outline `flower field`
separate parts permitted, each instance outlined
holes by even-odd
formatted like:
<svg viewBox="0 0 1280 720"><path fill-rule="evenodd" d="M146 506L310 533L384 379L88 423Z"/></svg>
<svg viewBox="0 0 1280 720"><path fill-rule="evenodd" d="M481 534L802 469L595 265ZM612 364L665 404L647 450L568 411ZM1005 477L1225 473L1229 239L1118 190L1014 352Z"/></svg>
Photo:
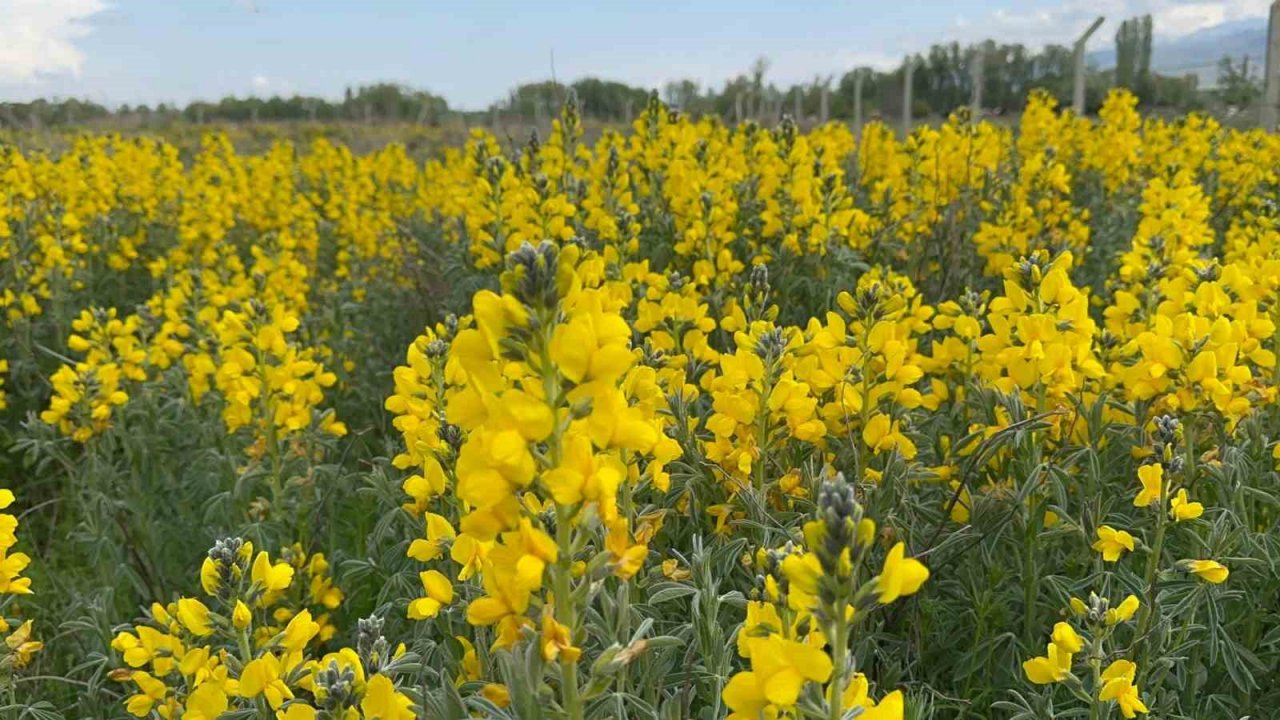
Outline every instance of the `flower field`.
<svg viewBox="0 0 1280 720"><path fill-rule="evenodd" d="M242 153L218 132L183 148L160 137L83 136L56 153L0 145L0 478L1 718L327 719L496 718L1273 718L1280 703L1280 173L1280 135L1225 129L1209 118L1143 119L1131 94L1115 91L1096 119L1076 118L1036 93L1014 127L956 117L902 139L884 125L764 128L688 118L653 99L632 125L587 140L572 97L547 135L515 140L473 130L467 142L421 162L396 143L363 155L325 139Z"/></svg>

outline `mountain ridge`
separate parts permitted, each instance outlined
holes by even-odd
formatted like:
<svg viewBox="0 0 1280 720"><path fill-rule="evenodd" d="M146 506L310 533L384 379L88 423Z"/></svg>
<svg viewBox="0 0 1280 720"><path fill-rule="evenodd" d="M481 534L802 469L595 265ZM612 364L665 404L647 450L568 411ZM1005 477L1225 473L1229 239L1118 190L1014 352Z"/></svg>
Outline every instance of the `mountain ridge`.
<svg viewBox="0 0 1280 720"><path fill-rule="evenodd" d="M1168 38L1155 37L1152 50L1152 70L1158 73L1169 75L1196 74L1201 88L1211 87L1216 84L1218 63L1225 55L1237 60L1248 55L1251 64L1259 69L1259 76L1265 60L1268 21L1262 17L1224 22L1183 36ZM1113 46L1088 53L1086 57L1088 62L1099 69L1114 68L1116 52Z"/></svg>

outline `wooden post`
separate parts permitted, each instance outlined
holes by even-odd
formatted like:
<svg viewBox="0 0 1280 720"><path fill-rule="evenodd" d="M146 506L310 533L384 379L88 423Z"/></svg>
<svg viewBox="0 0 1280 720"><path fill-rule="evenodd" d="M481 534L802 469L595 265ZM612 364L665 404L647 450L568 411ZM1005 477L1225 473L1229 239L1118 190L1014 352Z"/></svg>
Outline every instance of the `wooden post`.
<svg viewBox="0 0 1280 720"><path fill-rule="evenodd" d="M902 132L904 139L910 135L913 121L913 78L915 62L913 57L908 56L904 64L903 97L902 120Z"/></svg>
<svg viewBox="0 0 1280 720"><path fill-rule="evenodd" d="M1277 115L1280 110L1280 0L1271 4L1269 20L1264 83L1263 103L1260 114L1260 125L1266 130L1270 131L1275 129L1277 122Z"/></svg>
<svg viewBox="0 0 1280 720"><path fill-rule="evenodd" d="M1104 21L1104 17L1099 16L1079 38L1074 45L1073 110L1077 116L1083 116L1085 112L1085 90L1086 78L1085 55L1085 45L1090 37Z"/></svg>
<svg viewBox="0 0 1280 720"><path fill-rule="evenodd" d="M865 73L860 69L855 71L854 82L854 126L855 134L860 136L862 130L863 124L862 87Z"/></svg>
<svg viewBox="0 0 1280 720"><path fill-rule="evenodd" d="M976 122L981 118L982 108L982 99L984 76L985 42L979 44L975 49L971 67L972 88L971 107L972 120Z"/></svg>

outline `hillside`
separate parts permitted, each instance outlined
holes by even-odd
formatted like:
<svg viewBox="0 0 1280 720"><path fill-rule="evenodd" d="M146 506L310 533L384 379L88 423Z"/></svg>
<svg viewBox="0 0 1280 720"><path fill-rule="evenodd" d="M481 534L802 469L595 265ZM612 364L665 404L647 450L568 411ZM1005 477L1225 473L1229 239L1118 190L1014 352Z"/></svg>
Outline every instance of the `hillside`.
<svg viewBox="0 0 1280 720"><path fill-rule="evenodd" d="M1238 58L1247 55L1252 63L1256 62L1260 72L1265 58L1267 23L1263 17L1224 23L1180 37L1163 39L1157 36L1153 50L1152 67L1157 72L1170 75L1195 74L1199 76L1201 87L1212 87L1217 81L1217 65L1223 56ZM1114 46L1088 54L1089 62L1099 68L1104 69L1114 66L1115 60Z"/></svg>

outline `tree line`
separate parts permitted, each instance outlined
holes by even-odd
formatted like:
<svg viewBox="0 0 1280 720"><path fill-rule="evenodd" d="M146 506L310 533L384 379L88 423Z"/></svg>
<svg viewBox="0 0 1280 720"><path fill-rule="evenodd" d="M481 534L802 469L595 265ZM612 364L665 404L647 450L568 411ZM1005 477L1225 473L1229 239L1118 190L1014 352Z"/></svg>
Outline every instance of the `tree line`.
<svg viewBox="0 0 1280 720"><path fill-rule="evenodd" d="M345 89L343 99L339 101L313 96L225 97L217 101L195 101L183 106L161 103L153 107L145 104L120 106L113 109L89 101L74 99L56 101L39 99L26 103L0 103L0 125L21 127L81 124L110 118L159 123L182 121L194 123L277 121L311 121L324 122L347 121L412 122L422 124L439 124L453 113L444 97L390 82Z"/></svg>
<svg viewBox="0 0 1280 720"><path fill-rule="evenodd" d="M807 82L780 85L768 80L769 62L763 58L716 89L687 78L666 83L660 92L670 105L690 114L719 116L730 122L751 119L772 121L787 113L807 119L855 120L860 88L862 119L903 115L905 67L912 62L912 116L944 116L973 101L975 84L980 85L982 110L995 114L1021 109L1032 89L1044 88L1065 105L1071 102L1074 60L1071 47L1051 44L1037 51L1020 44L989 40L975 44L941 43L906 58L902 66L887 71L861 66L838 75L816 76ZM341 101L309 96L227 97L215 102L197 101L181 107L166 104L108 107L77 99L0 104L0 124L18 127L84 123L113 118L163 122L347 121L400 122L435 125L453 118L473 123L513 120L539 122L551 117L571 92L585 117L608 122L628 121L642 108L651 90L611 80L587 77L567 84L550 80L521 84L482 112L451 109L443 96L389 82L347 89ZM1125 20L1115 34L1116 66L1106 70L1089 69L1086 86L1086 107L1095 111L1111 86L1132 89L1143 105L1185 111L1198 109L1210 100L1239 106L1260 95L1260 82L1245 60L1242 66L1225 57L1220 65L1218 88L1209 94L1199 89L1196 75L1168 76L1152 71L1152 23L1149 15Z"/></svg>

